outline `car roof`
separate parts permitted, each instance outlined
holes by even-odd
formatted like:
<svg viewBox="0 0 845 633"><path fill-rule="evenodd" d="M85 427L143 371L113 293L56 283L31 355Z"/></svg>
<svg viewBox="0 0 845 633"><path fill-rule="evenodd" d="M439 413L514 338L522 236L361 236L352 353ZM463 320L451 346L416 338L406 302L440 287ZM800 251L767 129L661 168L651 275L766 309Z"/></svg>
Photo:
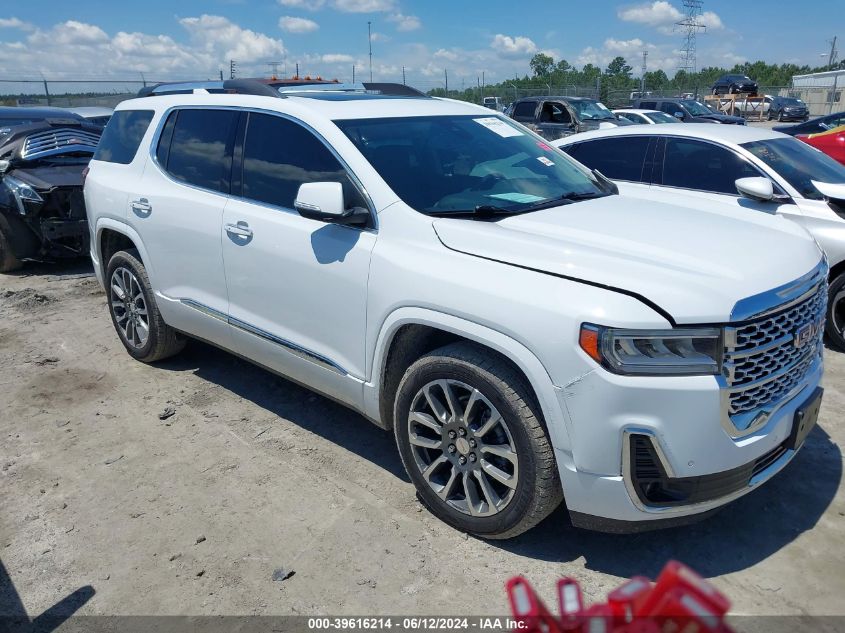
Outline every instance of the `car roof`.
<svg viewBox="0 0 845 633"><path fill-rule="evenodd" d="M593 139L620 136L639 136L643 135L678 136L707 140L731 144L739 144L757 141L787 138L784 134L766 128L749 126L694 123L669 123L661 125L644 127L637 127L629 126L584 132L565 137L554 145L567 145Z"/></svg>
<svg viewBox="0 0 845 633"><path fill-rule="evenodd" d="M650 109L630 108L624 108L620 109L615 109L611 112L618 113L623 113L646 114L662 114L662 112L657 110Z"/></svg>
<svg viewBox="0 0 845 633"><path fill-rule="evenodd" d="M516 102L531 101L546 101L550 100L565 101L596 101L596 99L587 97L561 96L546 95L541 96L530 96L521 98Z"/></svg>
<svg viewBox="0 0 845 633"><path fill-rule="evenodd" d="M113 108L98 106L81 106L79 107L75 107L61 108L62 110L76 114L85 117L99 117L110 116L114 110Z"/></svg>
<svg viewBox="0 0 845 633"><path fill-rule="evenodd" d="M25 117L32 117L36 119L61 118L61 117L70 118L82 118L79 115L64 109L55 107L25 107L3 106L0 109L0 120Z"/></svg>
<svg viewBox="0 0 845 633"><path fill-rule="evenodd" d="M282 98L256 95L196 92L192 94L166 94L127 100L118 105L117 111L128 109L155 109L160 111L175 107L210 106L252 108L291 114L295 116L313 115L330 120L337 120L404 117L409 116L463 115L498 116L490 110L479 105L454 100L426 97L403 97L368 94L344 93L288 93Z"/></svg>

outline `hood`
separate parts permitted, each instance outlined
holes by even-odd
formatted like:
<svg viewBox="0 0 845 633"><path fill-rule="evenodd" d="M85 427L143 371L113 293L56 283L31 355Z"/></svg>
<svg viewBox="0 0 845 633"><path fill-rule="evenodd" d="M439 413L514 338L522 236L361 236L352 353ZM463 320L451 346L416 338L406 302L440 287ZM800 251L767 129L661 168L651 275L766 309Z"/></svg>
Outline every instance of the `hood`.
<svg viewBox="0 0 845 633"><path fill-rule="evenodd" d="M712 113L708 115L703 115L697 118L708 119L716 121L721 123L738 124L744 122L744 118L740 117L723 114Z"/></svg>
<svg viewBox="0 0 845 633"><path fill-rule="evenodd" d="M660 307L678 323L727 323L737 301L788 283L811 271L823 257L813 238L797 224L783 218L762 213L737 214L735 208L714 203L712 210L692 210L673 205L624 196L610 196L488 222L454 218L436 218L432 225L445 247L470 255L553 274L635 294Z"/></svg>
<svg viewBox="0 0 845 633"><path fill-rule="evenodd" d="M82 174L86 164L76 164L72 165L36 166L29 168L21 168L10 170L9 175L19 179L39 190L43 191L58 187L81 187L83 183Z"/></svg>

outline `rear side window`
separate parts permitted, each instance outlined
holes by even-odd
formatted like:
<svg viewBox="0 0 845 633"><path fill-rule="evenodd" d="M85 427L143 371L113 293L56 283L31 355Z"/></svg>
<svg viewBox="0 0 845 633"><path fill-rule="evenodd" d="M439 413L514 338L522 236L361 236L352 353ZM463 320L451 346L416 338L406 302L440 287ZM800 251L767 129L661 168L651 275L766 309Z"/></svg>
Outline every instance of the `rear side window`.
<svg viewBox="0 0 845 633"><path fill-rule="evenodd" d="M152 110L122 110L114 113L106 126L93 158L95 160L123 164L130 164L135 156L154 114Z"/></svg>
<svg viewBox="0 0 845 633"><path fill-rule="evenodd" d="M247 127L243 153L243 173L242 177L243 197L283 208L292 209L301 184L311 182L338 182L342 184L347 208L358 207L366 208L366 203L339 161L315 135L301 125L277 116L251 113Z"/></svg>
<svg viewBox="0 0 845 633"><path fill-rule="evenodd" d="M231 171L232 149L237 112L229 110L197 109L183 109L172 114L170 118L175 117L171 133L168 129L171 120L166 123L157 152L159 163L173 178L201 188L228 193L228 182ZM167 134L171 137L169 147L165 147Z"/></svg>
<svg viewBox="0 0 845 633"><path fill-rule="evenodd" d="M651 110L657 109L657 102L653 101L641 101L638 106L639 108L644 109L653 109Z"/></svg>
<svg viewBox="0 0 845 633"><path fill-rule="evenodd" d="M608 178L636 182L644 182L643 168L650 138L643 136L600 139L582 142L571 149L566 147L562 148L577 160L591 169L596 169Z"/></svg>
<svg viewBox="0 0 845 633"><path fill-rule="evenodd" d="M516 105L513 112L513 118L516 120L526 120L533 121L536 108L536 102L532 102L521 102Z"/></svg>
<svg viewBox="0 0 845 633"><path fill-rule="evenodd" d="M683 112L683 111L680 105L674 102L664 102L660 104L660 110L670 115L674 116L676 112Z"/></svg>

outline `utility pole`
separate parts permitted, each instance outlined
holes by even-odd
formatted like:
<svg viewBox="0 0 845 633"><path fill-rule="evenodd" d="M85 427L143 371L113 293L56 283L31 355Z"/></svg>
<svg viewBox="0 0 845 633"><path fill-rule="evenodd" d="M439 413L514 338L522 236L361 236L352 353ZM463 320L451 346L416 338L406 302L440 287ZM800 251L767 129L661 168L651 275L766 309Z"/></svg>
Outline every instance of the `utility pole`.
<svg viewBox="0 0 845 633"><path fill-rule="evenodd" d="M648 51L644 50L642 53L643 60L642 65L642 70L640 96L643 97L645 96L645 77L647 70L647 63Z"/></svg>
<svg viewBox="0 0 845 633"><path fill-rule="evenodd" d="M445 86L446 97L448 97L449 90L448 87L448 73L447 69L444 68Z"/></svg>
<svg viewBox="0 0 845 633"><path fill-rule="evenodd" d="M299 76L299 64L300 63L296 62L296 77L298 80Z"/></svg>
<svg viewBox="0 0 845 633"><path fill-rule="evenodd" d="M223 75L223 70L221 69L220 68L219 73L220 81L222 82L224 80Z"/></svg>
<svg viewBox="0 0 845 633"><path fill-rule="evenodd" d="M278 76L278 70L279 66L285 62L275 61L265 62L271 69L271 77L276 80Z"/></svg>
<svg viewBox="0 0 845 633"><path fill-rule="evenodd" d="M831 45L830 52L828 58L828 66L829 70L834 70L834 66L837 60L838 55L838 51L836 47L837 40L837 36L834 36L832 40L829 41Z"/></svg>
<svg viewBox="0 0 845 633"><path fill-rule="evenodd" d="M403 64L402 68L403 84L404 85L406 85L406 77L405 68Z"/></svg>
<svg viewBox="0 0 845 633"><path fill-rule="evenodd" d="M483 102L485 90L485 71L482 71L481 93L482 99L482 104Z"/></svg>
<svg viewBox="0 0 845 633"><path fill-rule="evenodd" d="M352 83L355 83L355 76L356 68L354 64L353 63L352 70Z"/></svg>
<svg viewBox="0 0 845 633"><path fill-rule="evenodd" d="M703 0L683 0L684 18L674 24L680 28L684 36L683 43L680 50L681 54L679 69L685 70L688 73L694 74L696 72L697 58L697 51L696 36L699 31L706 31L706 26L701 23L700 18L702 14L702 10Z"/></svg>
<svg viewBox="0 0 845 633"><path fill-rule="evenodd" d="M369 68L370 82L373 83L373 77L372 54L372 42L371 25L371 21L368 21L368 33L369 55Z"/></svg>
<svg viewBox="0 0 845 633"><path fill-rule="evenodd" d="M230 79L235 79L237 70L237 65L235 60L230 60Z"/></svg>

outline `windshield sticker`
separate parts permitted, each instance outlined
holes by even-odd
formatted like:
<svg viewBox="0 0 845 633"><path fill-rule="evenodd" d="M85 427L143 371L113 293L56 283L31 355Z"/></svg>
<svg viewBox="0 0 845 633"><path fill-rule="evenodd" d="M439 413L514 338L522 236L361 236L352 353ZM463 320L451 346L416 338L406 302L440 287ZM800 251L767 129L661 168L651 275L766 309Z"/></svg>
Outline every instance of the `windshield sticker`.
<svg viewBox="0 0 845 633"><path fill-rule="evenodd" d="M544 156L540 156L536 158L538 161L547 166L553 166L555 163L549 159Z"/></svg>
<svg viewBox="0 0 845 633"><path fill-rule="evenodd" d="M485 197L519 203L532 203L544 200L545 198L529 194L514 192L509 193L491 194Z"/></svg>
<svg viewBox="0 0 845 633"><path fill-rule="evenodd" d="M545 151L553 151L551 147L545 143L538 141L536 144L539 148Z"/></svg>
<svg viewBox="0 0 845 633"><path fill-rule="evenodd" d="M487 128L504 138L523 135L523 133L500 119L496 117L484 117L486 118L472 119L477 123Z"/></svg>

